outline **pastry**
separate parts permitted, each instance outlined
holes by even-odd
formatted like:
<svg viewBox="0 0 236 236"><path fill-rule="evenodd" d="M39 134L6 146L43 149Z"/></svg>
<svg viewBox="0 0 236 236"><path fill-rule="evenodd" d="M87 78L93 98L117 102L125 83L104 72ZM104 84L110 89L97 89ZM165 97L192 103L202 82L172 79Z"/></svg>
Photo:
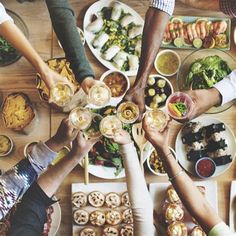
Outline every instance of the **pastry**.
<svg viewBox="0 0 236 236"><path fill-rule="evenodd" d="M72 202L74 206L78 208L83 207L87 205L87 197L85 193L81 192L77 192L73 194L72 198Z"/></svg>
<svg viewBox="0 0 236 236"><path fill-rule="evenodd" d="M122 226L122 227L120 231L120 236L133 236L134 234L133 230L133 226L129 225L126 225Z"/></svg>
<svg viewBox="0 0 236 236"><path fill-rule="evenodd" d="M164 214L166 222L170 222L169 223L174 221L178 221L182 220L183 216L184 216L184 212L181 206L181 205L173 203L169 204L168 204L164 206Z"/></svg>
<svg viewBox="0 0 236 236"><path fill-rule="evenodd" d="M120 197L117 193L111 192L112 193L108 193L105 198L106 205L110 208L115 208L120 206L121 205L121 201Z"/></svg>
<svg viewBox="0 0 236 236"><path fill-rule="evenodd" d="M102 236L119 236L119 233L117 229L113 227L107 226L109 227L106 227L104 228Z"/></svg>
<svg viewBox="0 0 236 236"><path fill-rule="evenodd" d="M74 222L79 225L84 225L88 223L89 219L89 214L88 212L84 210L79 209L75 211L74 210L73 216L74 218Z"/></svg>
<svg viewBox="0 0 236 236"><path fill-rule="evenodd" d="M167 190L167 200L171 203L180 203L180 199L178 195L173 186L169 186Z"/></svg>
<svg viewBox="0 0 236 236"><path fill-rule="evenodd" d="M102 195L102 193L98 191L93 191L95 192L91 192L88 196L88 201L91 206L96 207L102 207L104 204L105 198L103 193Z"/></svg>
<svg viewBox="0 0 236 236"><path fill-rule="evenodd" d="M101 226L105 224L106 218L104 213L100 211L96 210L97 211L93 211L90 215L89 219L91 224L97 226Z"/></svg>
<svg viewBox="0 0 236 236"><path fill-rule="evenodd" d="M205 232L203 230L200 226L195 226L191 231L190 236L206 236Z"/></svg>
<svg viewBox="0 0 236 236"><path fill-rule="evenodd" d="M131 204L130 204L128 192L124 192L121 197L122 206L123 205L127 207L131 207Z"/></svg>
<svg viewBox="0 0 236 236"><path fill-rule="evenodd" d="M21 131L27 126L31 123L35 116L35 113L31 102L29 98L26 94L22 93L13 93L8 95L3 104L2 113L2 115L6 128L12 129L17 131Z"/></svg>
<svg viewBox="0 0 236 236"><path fill-rule="evenodd" d="M122 217L120 212L115 210L109 210L106 214L106 222L111 225L116 225L120 223L122 221Z"/></svg>
<svg viewBox="0 0 236 236"><path fill-rule="evenodd" d="M130 224L134 223L133 222L133 217L132 210L128 208L129 209L124 210L122 214L123 223Z"/></svg>
<svg viewBox="0 0 236 236"><path fill-rule="evenodd" d="M185 224L179 221L175 221L177 222L173 222L168 226L167 231L167 235L170 236L187 236L187 228Z"/></svg>
<svg viewBox="0 0 236 236"><path fill-rule="evenodd" d="M87 227L85 228L84 228L80 231L79 236L96 236L97 235L94 229L92 228Z"/></svg>

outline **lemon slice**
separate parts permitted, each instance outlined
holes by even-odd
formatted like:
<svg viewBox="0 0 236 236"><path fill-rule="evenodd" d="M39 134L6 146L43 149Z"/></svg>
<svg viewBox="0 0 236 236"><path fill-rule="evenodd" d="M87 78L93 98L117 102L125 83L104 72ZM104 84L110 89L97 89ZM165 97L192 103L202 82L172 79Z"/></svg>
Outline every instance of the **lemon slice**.
<svg viewBox="0 0 236 236"><path fill-rule="evenodd" d="M163 40L162 43L164 45L168 45L173 41L171 40L167 41Z"/></svg>
<svg viewBox="0 0 236 236"><path fill-rule="evenodd" d="M174 40L174 45L178 48L182 47L184 43L184 42L183 38L179 37Z"/></svg>
<svg viewBox="0 0 236 236"><path fill-rule="evenodd" d="M193 40L193 46L198 49L202 47L203 43L201 39L199 38L197 38Z"/></svg>
<svg viewBox="0 0 236 236"><path fill-rule="evenodd" d="M172 22L170 23L183 23L183 20L182 19L177 17L173 17L170 21Z"/></svg>

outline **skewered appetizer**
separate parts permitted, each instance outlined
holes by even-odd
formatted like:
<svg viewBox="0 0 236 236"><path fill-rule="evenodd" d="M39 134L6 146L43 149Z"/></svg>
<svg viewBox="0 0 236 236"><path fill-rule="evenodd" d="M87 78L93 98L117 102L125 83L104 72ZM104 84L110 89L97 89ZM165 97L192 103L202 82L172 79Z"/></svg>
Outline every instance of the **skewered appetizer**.
<svg viewBox="0 0 236 236"><path fill-rule="evenodd" d="M201 47L208 48L224 48L228 47L229 41L228 37L226 33L228 26L227 22L224 20L210 21L205 18L196 19L198 20L191 22L185 22L179 17L173 17L170 21L166 27L162 43L163 45L167 45L172 43L179 48L183 46L188 47L203 48Z"/></svg>

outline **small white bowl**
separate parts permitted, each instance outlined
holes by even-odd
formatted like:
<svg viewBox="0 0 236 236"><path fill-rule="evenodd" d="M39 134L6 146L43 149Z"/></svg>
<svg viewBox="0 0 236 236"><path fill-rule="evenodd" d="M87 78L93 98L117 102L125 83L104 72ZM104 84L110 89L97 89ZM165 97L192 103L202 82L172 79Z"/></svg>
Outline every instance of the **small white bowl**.
<svg viewBox="0 0 236 236"><path fill-rule="evenodd" d="M82 30L82 28L81 30L78 26L77 29L80 36L82 44L85 45L85 39L84 32ZM60 47L61 49L62 47L62 46L59 40L58 39L58 44Z"/></svg>
<svg viewBox="0 0 236 236"><path fill-rule="evenodd" d="M102 81L110 74L116 72L122 74L122 76L126 79L127 83L127 87L125 91L121 96L117 97L111 97L111 99L109 103L109 105L114 106L115 106L120 103L120 102L125 95L127 91L130 87L130 83L129 79L122 71L116 70L109 70L107 71L103 74L102 75L100 78L100 81Z"/></svg>
<svg viewBox="0 0 236 236"><path fill-rule="evenodd" d="M171 83L168 79L161 75L157 74L153 74L149 75L149 79L151 77L153 77L157 78L155 77L165 80L170 87L171 91L171 94L169 96L174 93L174 89ZM166 101L164 106L158 107L158 109L162 109L165 108L166 105ZM145 105L147 110L152 110L152 108L148 107L150 106ZM146 87L147 89L149 85L146 85ZM166 100L167 102L168 97L167 96Z"/></svg>
<svg viewBox="0 0 236 236"><path fill-rule="evenodd" d="M9 136L5 135L0 135L1 136L3 136L7 138L10 142L10 146L9 150L5 153L4 154L0 154L0 157L3 157L8 155L12 152L14 144L13 141Z"/></svg>
<svg viewBox="0 0 236 236"><path fill-rule="evenodd" d="M31 143L27 143L24 148L24 152L23 150L24 154L24 157L28 158L26 157L29 155L27 155L30 150L28 150L30 146L33 146L37 144L39 142L29 142Z"/></svg>
<svg viewBox="0 0 236 236"><path fill-rule="evenodd" d="M147 158L147 165L149 169L154 175L161 176L167 176L167 173L160 173L156 172L152 169L149 161L151 156L151 155L155 149L156 148L152 148L148 157ZM177 162L177 157L175 152L170 146L169 149L173 154Z"/></svg>
<svg viewBox="0 0 236 236"><path fill-rule="evenodd" d="M181 65L181 61L180 57L175 51L167 49L168 50L163 50L159 52L158 53L156 56L154 63L154 66L157 72L162 75L165 76L171 76L175 75L178 71ZM156 63L157 65L157 61L160 56L166 53L169 53L167 52L173 53L177 58L179 63L178 67L175 72L170 74L166 74L162 72L158 69Z"/></svg>

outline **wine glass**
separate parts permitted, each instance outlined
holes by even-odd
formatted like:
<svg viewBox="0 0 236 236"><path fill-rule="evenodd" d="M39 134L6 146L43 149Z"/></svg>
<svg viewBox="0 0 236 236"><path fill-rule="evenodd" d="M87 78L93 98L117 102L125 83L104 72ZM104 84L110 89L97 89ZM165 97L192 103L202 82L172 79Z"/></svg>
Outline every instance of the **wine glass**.
<svg viewBox="0 0 236 236"><path fill-rule="evenodd" d="M120 104L117 110L117 115L120 120L124 123L129 124L133 123L138 119L139 115L139 108L135 103L131 102L125 102Z"/></svg>

